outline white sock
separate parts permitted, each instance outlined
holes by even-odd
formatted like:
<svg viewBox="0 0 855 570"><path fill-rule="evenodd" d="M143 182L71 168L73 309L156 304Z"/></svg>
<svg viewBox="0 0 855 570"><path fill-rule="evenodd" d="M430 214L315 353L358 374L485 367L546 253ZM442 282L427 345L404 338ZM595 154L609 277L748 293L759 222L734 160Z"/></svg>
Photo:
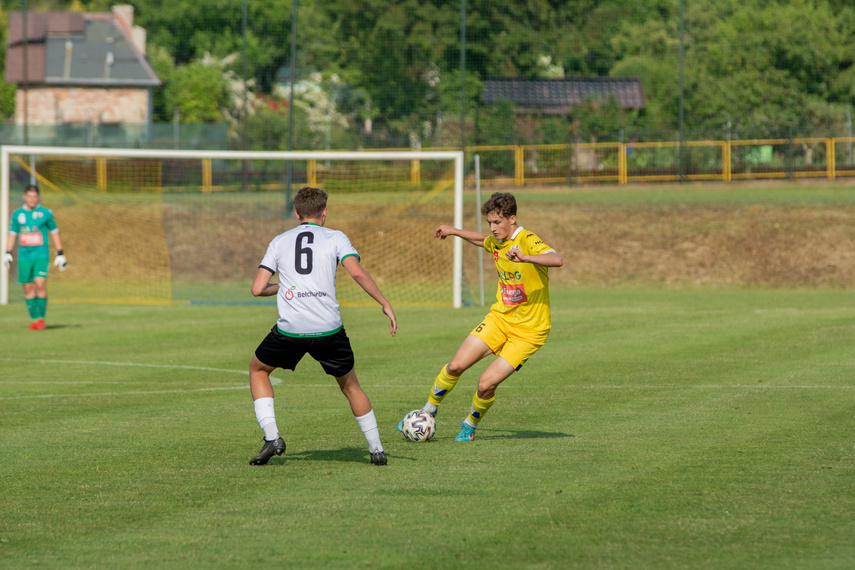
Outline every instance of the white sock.
<svg viewBox="0 0 855 570"><path fill-rule="evenodd" d="M369 446L369 452L374 453L383 450L379 435L376 418L372 409L369 413L355 418L359 425L364 435Z"/></svg>
<svg viewBox="0 0 855 570"><path fill-rule="evenodd" d="M436 415L438 407L438 406L429 402L428 402L423 406L422 410L423 409L432 415Z"/></svg>
<svg viewBox="0 0 855 570"><path fill-rule="evenodd" d="M270 397L264 397L254 401L255 412L259 424L264 433L265 440L270 441L277 439L279 436L279 432L276 423L274 408L274 398Z"/></svg>

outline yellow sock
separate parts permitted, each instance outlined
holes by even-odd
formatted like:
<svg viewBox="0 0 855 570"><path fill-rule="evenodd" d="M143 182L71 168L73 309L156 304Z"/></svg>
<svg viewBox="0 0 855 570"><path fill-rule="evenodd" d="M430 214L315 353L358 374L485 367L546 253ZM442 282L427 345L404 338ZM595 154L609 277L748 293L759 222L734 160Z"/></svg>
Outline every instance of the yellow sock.
<svg viewBox="0 0 855 570"><path fill-rule="evenodd" d="M428 403L438 406L446 395L454 388L460 377L459 376L455 377L448 374L445 365L436 378L434 384L432 391L428 399Z"/></svg>
<svg viewBox="0 0 855 570"><path fill-rule="evenodd" d="M493 404L495 400L495 396L488 400L480 399L476 394L473 398L472 407L468 419L473 425L477 425Z"/></svg>

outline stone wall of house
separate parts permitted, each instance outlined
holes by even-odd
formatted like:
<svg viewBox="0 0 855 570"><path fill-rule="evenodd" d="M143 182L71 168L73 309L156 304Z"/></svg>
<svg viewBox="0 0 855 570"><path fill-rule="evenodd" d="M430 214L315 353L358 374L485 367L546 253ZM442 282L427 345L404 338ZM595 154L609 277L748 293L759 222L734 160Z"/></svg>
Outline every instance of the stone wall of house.
<svg viewBox="0 0 855 570"><path fill-rule="evenodd" d="M30 125L55 125L71 123L90 123L99 124L108 123L143 124L149 122L149 91L145 89L135 89L64 88L52 87L50 88L32 88L27 91L26 107L28 111ZM16 93L16 124L24 124L25 94L23 90L18 89Z"/></svg>

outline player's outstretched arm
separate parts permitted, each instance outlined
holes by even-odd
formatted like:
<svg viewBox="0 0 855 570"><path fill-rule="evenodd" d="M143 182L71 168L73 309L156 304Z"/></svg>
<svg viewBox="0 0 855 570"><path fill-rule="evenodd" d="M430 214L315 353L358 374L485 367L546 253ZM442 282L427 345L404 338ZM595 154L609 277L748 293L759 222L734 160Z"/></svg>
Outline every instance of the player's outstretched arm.
<svg viewBox="0 0 855 570"><path fill-rule="evenodd" d="M356 256L348 256L342 262L342 264L354 280L376 301L381 305L383 312L390 320L391 326L390 333L393 337L396 335L397 325L396 317L391 305L382 293L371 276L366 269L362 267Z"/></svg>
<svg viewBox="0 0 855 570"><path fill-rule="evenodd" d="M559 267L563 266L563 259L558 253L553 251L534 255L525 255L520 252L519 249L511 249L506 253L506 257L511 261L527 263L531 263L547 267Z"/></svg>
<svg viewBox="0 0 855 570"><path fill-rule="evenodd" d="M259 267L257 274L252 284L251 291L254 296L272 296L277 294L279 289L279 284L274 284L270 283L273 273L268 269L263 267Z"/></svg>
<svg viewBox="0 0 855 570"><path fill-rule="evenodd" d="M482 247L487 235L479 232L458 229L447 225L441 225L436 229L434 234L436 238L444 239L450 236L457 236L474 245Z"/></svg>

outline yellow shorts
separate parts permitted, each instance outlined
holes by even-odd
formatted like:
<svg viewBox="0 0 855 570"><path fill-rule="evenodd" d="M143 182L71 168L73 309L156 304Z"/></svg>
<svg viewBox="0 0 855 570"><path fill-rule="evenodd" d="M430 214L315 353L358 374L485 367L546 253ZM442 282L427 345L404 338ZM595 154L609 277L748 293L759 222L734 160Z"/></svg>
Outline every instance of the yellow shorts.
<svg viewBox="0 0 855 570"><path fill-rule="evenodd" d="M516 326L506 321L491 311L484 319L470 334L477 337L485 342L495 355L502 357L518 371L522 366L546 341L549 331L536 331L528 328Z"/></svg>

